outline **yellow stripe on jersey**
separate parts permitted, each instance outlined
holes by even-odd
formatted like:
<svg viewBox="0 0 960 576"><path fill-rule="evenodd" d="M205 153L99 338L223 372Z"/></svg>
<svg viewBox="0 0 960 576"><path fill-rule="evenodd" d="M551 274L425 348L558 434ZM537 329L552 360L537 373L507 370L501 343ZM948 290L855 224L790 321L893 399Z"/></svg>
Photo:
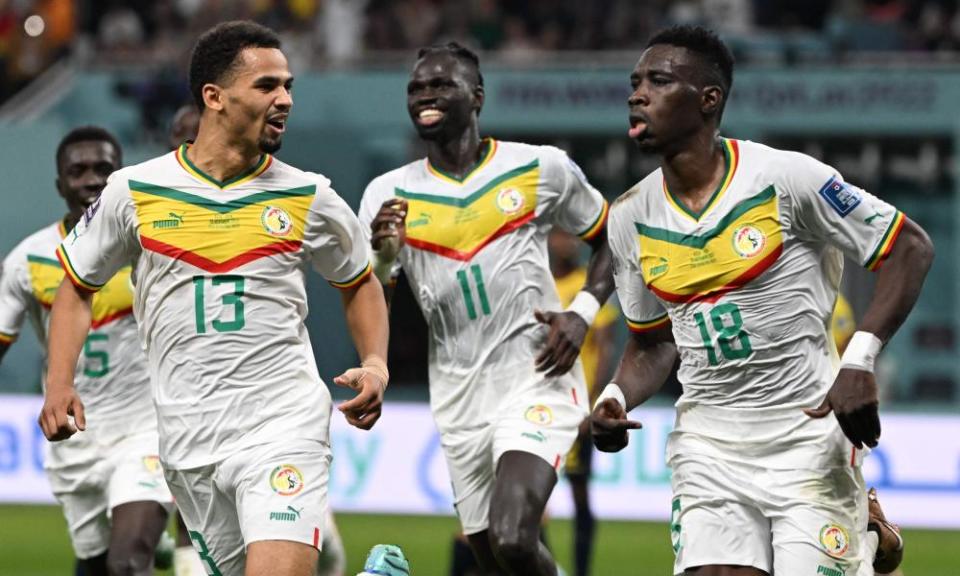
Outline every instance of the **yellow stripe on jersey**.
<svg viewBox="0 0 960 576"><path fill-rule="evenodd" d="M268 154L263 154L255 165L251 168L234 177L222 182L210 176L201 170L190 161L187 155L188 143L183 143L177 150L175 155L178 162L183 169L197 179L205 183L213 186L219 189L226 189L238 186L256 178L262 174L268 169L272 162L272 157Z"/></svg>
<svg viewBox="0 0 960 576"><path fill-rule="evenodd" d="M877 270L889 255L896 240L903 226L905 219L903 212L897 211L890 225L881 240L875 251L867 261L865 266L868 270L873 271Z"/></svg>
<svg viewBox="0 0 960 576"><path fill-rule="evenodd" d="M585 241L589 241L596 237L606 224L609 212L609 205L604 199L601 211L597 218L585 231L577 235Z"/></svg>
<svg viewBox="0 0 960 576"><path fill-rule="evenodd" d="M436 253L456 260L468 260L481 249L495 239L516 229L533 219L535 213L538 183L540 178L539 161L535 161L502 174L465 198L413 192L395 188L395 195L408 201L408 209L406 219L406 244L411 247Z"/></svg>
<svg viewBox="0 0 960 576"><path fill-rule="evenodd" d="M635 223L638 237L641 270L646 284L653 292L665 300L678 303L713 299L745 284L763 272L775 262L783 250L782 232L779 217L778 199L775 189L771 186L760 193L737 204L713 228L702 235L692 235Z"/></svg>
<svg viewBox="0 0 960 576"><path fill-rule="evenodd" d="M339 289L348 289L357 285L366 279L372 272L372 268L369 262L362 270L351 279L341 282L330 281L330 284Z"/></svg>
<svg viewBox="0 0 960 576"><path fill-rule="evenodd" d="M75 270L69 257L61 244L57 249L56 254L59 261L68 278L76 287L89 292L96 292L102 288L102 285L95 284L87 281L80 276Z"/></svg>
<svg viewBox="0 0 960 576"><path fill-rule="evenodd" d="M728 188L736 172L739 162L739 148L736 140L728 139L722 139L722 150L724 154L725 168L725 173L724 177L705 206L698 212L694 212L688 208L669 191L665 178L663 179L662 186L667 201L675 210L685 217L696 222L713 207L717 204Z"/></svg>
<svg viewBox="0 0 960 576"><path fill-rule="evenodd" d="M636 333L641 333L653 330L667 325L670 321L669 317L665 312L662 316L646 321L635 321L625 316L626 323L630 331Z"/></svg>
<svg viewBox="0 0 960 576"><path fill-rule="evenodd" d="M169 188L131 180L129 184L139 223L142 248L186 262L212 273L220 273L231 270L257 259L299 250L305 233L307 214L315 193L314 185L278 191L259 192L227 202L221 202Z"/></svg>
<svg viewBox="0 0 960 576"><path fill-rule="evenodd" d="M482 159L461 178L455 176L447 173L431 165L428 158L425 160L428 172L438 178L449 183L460 185L464 183L474 175L480 172L491 160L495 154L498 147L497 142L492 138L485 138L480 145L486 149Z"/></svg>
<svg viewBox="0 0 960 576"><path fill-rule="evenodd" d="M97 328L132 313L133 305L133 294L130 280L132 269L129 265L121 270L95 293L92 304L92 328ZM57 260L34 255L27 255L28 269L33 296L40 305L48 309L52 308L54 299L64 276L64 269Z"/></svg>

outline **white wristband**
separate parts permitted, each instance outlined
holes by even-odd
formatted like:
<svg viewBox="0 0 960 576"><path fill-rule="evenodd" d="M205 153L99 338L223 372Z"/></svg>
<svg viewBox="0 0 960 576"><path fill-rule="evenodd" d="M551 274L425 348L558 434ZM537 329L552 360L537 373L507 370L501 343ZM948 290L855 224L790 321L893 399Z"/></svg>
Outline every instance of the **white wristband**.
<svg viewBox="0 0 960 576"><path fill-rule="evenodd" d="M856 331L852 337L841 359L840 369L856 369L873 373L875 360L882 347L882 341L871 333L863 331Z"/></svg>
<svg viewBox="0 0 960 576"><path fill-rule="evenodd" d="M607 398L614 398L626 412L626 399L619 385L614 382L610 382L604 389L598 397L594 405L594 409Z"/></svg>
<svg viewBox="0 0 960 576"><path fill-rule="evenodd" d="M592 326L595 318L600 309L601 305L594 295L582 289L567 308L566 311L574 312L580 316L586 323L588 327Z"/></svg>

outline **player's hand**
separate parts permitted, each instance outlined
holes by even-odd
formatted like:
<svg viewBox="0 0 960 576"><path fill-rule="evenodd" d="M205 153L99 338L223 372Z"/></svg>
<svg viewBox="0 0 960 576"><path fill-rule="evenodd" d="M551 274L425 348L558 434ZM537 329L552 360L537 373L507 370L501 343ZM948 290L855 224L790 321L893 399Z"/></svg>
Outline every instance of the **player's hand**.
<svg viewBox="0 0 960 576"><path fill-rule="evenodd" d="M550 326L548 338L543 348L535 360L536 370L542 372L546 371L546 376L551 377L560 376L571 369L577 358L589 327L581 316L574 312L547 312L536 310L533 315L539 322Z"/></svg>
<svg viewBox="0 0 960 576"><path fill-rule="evenodd" d="M368 430L372 428L381 415L382 403L386 383L370 371L363 368L351 368L341 375L334 378L335 384L357 390L358 394L353 398L341 404L338 408L344 415L349 424L364 430Z"/></svg>
<svg viewBox="0 0 960 576"><path fill-rule="evenodd" d="M61 441L67 439L77 432L85 430L85 416L83 404L72 385L68 387L49 387L46 392L43 406L39 417L38 422L46 438L50 441Z"/></svg>
<svg viewBox="0 0 960 576"><path fill-rule="evenodd" d="M640 422L629 420L626 412L620 404L613 398L607 398L597 405L590 416L591 430L594 445L599 450L605 452L618 452L628 445L628 431L632 429L639 429L643 427Z"/></svg>
<svg viewBox="0 0 960 576"><path fill-rule="evenodd" d="M395 198L383 203L380 209L371 223L371 244L374 250L382 253L385 260L392 260L396 257L405 240L405 222L408 206L406 200ZM397 253L383 253L383 250L392 251L389 249L395 249ZM393 242L387 239L395 239Z"/></svg>
<svg viewBox="0 0 960 576"><path fill-rule="evenodd" d="M874 374L866 371L853 369L841 369L835 381L821 405L814 409L804 409L805 414L813 418L823 418L832 411L836 417L842 430L846 436L858 449L862 449L864 444L872 448L877 445L881 430L878 409L879 404L877 387Z"/></svg>

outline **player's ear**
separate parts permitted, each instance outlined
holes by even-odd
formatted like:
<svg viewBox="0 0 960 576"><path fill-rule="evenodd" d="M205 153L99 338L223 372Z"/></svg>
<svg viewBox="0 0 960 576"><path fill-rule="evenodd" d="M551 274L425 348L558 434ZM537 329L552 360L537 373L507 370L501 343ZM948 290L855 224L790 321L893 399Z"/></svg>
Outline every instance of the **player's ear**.
<svg viewBox="0 0 960 576"><path fill-rule="evenodd" d="M217 111L221 110L223 107L223 93L221 87L212 83L208 83L203 86L201 90L202 97L205 107Z"/></svg>
<svg viewBox="0 0 960 576"><path fill-rule="evenodd" d="M475 109L479 115L480 111L481 111L485 101L485 93L483 85L478 85L474 87L473 93L475 102Z"/></svg>
<svg viewBox="0 0 960 576"><path fill-rule="evenodd" d="M716 85L708 85L703 88L701 92L701 112L706 116L712 116L718 113L722 107L723 102L725 95L720 86Z"/></svg>

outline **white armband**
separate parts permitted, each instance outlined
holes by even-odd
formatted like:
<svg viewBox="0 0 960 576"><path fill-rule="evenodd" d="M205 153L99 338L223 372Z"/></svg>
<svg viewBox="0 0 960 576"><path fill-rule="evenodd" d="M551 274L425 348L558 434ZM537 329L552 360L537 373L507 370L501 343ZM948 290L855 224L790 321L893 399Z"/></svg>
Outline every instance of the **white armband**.
<svg viewBox="0 0 960 576"><path fill-rule="evenodd" d="M594 405L594 409L607 398L612 398L616 400L625 411L627 410L625 397L619 385L614 382L610 382L604 389L598 397Z"/></svg>
<svg viewBox="0 0 960 576"><path fill-rule="evenodd" d="M871 333L863 331L857 331L853 335L842 356L840 369L856 369L873 373L875 360L883 346L881 340Z"/></svg>
<svg viewBox="0 0 960 576"><path fill-rule="evenodd" d="M600 309L601 305L594 295L584 290L580 290L577 294L575 298L567 308L566 311L574 312L580 316L586 323L588 327L592 326L595 318Z"/></svg>

